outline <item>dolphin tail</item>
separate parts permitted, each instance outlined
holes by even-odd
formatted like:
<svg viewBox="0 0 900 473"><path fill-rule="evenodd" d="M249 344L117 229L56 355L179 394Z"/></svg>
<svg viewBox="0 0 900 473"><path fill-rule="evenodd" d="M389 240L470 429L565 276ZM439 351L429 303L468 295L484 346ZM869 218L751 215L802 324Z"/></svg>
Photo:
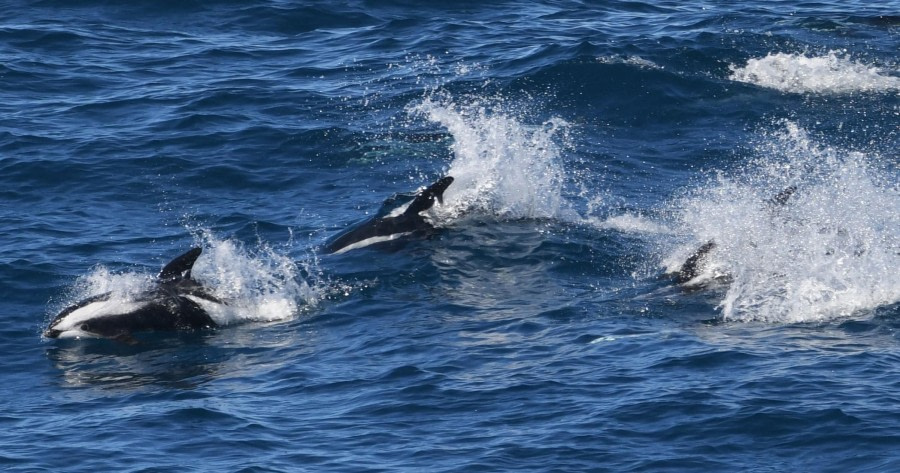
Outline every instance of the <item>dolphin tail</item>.
<svg viewBox="0 0 900 473"><path fill-rule="evenodd" d="M170 262L163 268L158 276L159 281L170 282L185 279L190 279L192 267L202 251L201 247L196 247L177 257Z"/></svg>
<svg viewBox="0 0 900 473"><path fill-rule="evenodd" d="M444 176L419 193L404 213L404 214L414 216L421 212L429 209L433 206L435 199L443 205L443 193L455 179L450 176Z"/></svg>

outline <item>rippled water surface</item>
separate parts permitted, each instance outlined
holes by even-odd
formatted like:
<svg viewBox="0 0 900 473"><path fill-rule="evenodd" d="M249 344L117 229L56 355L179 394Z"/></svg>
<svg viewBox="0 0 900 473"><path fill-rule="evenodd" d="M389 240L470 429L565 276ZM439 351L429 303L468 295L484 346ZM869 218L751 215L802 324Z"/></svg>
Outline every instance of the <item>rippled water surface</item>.
<svg viewBox="0 0 900 473"><path fill-rule="evenodd" d="M656 2L419 3L397 2L40 2L6 2L0 12L0 268L1 404L0 468L17 471L898 471L899 455L900 263L900 15L891 2ZM152 284L161 266L194 245L204 248L192 274L228 306L213 315L217 329L139 334L132 340L47 339L41 334L55 314L82 299L107 292L123 306ZM322 246L348 227L392 208L443 174L456 179L428 216L436 230L427 236L327 255ZM674 277L700 246L712 242L695 275L681 285Z"/></svg>

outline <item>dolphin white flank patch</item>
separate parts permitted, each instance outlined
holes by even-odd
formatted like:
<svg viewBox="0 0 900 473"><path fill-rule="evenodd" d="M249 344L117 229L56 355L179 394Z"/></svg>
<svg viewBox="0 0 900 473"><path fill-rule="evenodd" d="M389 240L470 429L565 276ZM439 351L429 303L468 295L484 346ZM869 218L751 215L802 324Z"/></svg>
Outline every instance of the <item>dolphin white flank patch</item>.
<svg viewBox="0 0 900 473"><path fill-rule="evenodd" d="M389 235L371 237L351 244L337 250L332 254L340 254L352 250L368 246L373 244L391 241L411 234L414 232L402 232Z"/></svg>

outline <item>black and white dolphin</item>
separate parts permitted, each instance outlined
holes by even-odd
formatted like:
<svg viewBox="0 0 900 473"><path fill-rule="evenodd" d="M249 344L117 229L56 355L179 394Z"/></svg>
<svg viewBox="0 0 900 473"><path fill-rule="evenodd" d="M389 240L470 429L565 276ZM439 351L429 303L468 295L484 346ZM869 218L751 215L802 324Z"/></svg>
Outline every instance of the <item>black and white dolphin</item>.
<svg viewBox="0 0 900 473"><path fill-rule="evenodd" d="M218 326L210 315L209 309L227 305L191 277L191 269L203 250L198 247L190 250L174 259L163 268L150 289L128 298L116 298L109 292L93 296L64 309L52 320L43 334L48 338L109 338L131 343L136 341L131 335L136 332L159 331L180 331L210 328Z"/></svg>
<svg viewBox="0 0 900 473"><path fill-rule="evenodd" d="M716 241L710 240L699 247L689 256L675 274L674 272L675 281L679 284L686 285L702 274L706 267L709 254L717 248ZM776 210L777 208L786 206L791 198L797 190L797 186L791 185L781 191L766 202L771 209Z"/></svg>
<svg viewBox="0 0 900 473"><path fill-rule="evenodd" d="M340 253L377 243L390 241L417 233L425 233L434 230L434 226L429 223L421 213L431 208L436 200L443 205L443 194L453 181L453 177L447 176L438 180L426 188L418 192L413 200L405 209L401 207L394 212L385 216L377 216L360 224L341 234L325 245L325 250L329 253Z"/></svg>

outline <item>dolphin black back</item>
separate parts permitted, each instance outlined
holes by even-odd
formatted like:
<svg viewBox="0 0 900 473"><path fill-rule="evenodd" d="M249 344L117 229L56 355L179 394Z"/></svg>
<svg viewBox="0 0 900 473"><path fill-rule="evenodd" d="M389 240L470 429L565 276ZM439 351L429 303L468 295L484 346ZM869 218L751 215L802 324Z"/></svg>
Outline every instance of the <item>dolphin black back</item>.
<svg viewBox="0 0 900 473"><path fill-rule="evenodd" d="M326 244L325 250L330 253L334 253L352 244L376 237L393 235L417 231L430 228L422 217L416 214L412 215L405 213L396 217L375 217L340 235L332 241Z"/></svg>

